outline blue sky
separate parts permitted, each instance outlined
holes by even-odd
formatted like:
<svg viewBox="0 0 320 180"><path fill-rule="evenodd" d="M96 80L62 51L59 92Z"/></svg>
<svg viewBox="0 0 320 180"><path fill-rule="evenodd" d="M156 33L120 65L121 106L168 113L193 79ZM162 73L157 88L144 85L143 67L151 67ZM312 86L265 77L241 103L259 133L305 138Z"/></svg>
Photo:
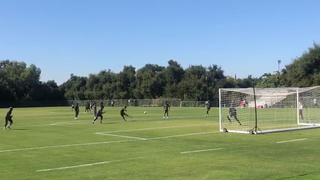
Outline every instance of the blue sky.
<svg viewBox="0 0 320 180"><path fill-rule="evenodd" d="M320 20L318 12L320 5L320 0L223 0L82 0L0 0L0 59L6 59L23 61L40 67L42 71L41 80L54 80L60 83L68 79L71 73L78 75L86 75L108 69L118 73L126 65L132 65L139 68L148 63L166 66L169 59L175 59L184 67L191 65L205 65L216 64L222 67L226 75L244 77L251 75L258 77L266 72L273 72L277 70L277 60L282 59L282 66L291 63L293 59L299 56L315 43L320 43Z"/></svg>

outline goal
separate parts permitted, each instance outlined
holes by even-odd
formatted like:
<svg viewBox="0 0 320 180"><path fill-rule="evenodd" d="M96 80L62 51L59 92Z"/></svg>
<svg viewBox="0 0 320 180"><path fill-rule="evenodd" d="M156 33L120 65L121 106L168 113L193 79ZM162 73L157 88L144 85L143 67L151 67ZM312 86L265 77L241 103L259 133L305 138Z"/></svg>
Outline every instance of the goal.
<svg viewBox="0 0 320 180"><path fill-rule="evenodd" d="M221 132L231 132L256 134L276 132L320 127L320 86L314 86L316 87L298 88L225 88L219 89L219 127Z"/></svg>

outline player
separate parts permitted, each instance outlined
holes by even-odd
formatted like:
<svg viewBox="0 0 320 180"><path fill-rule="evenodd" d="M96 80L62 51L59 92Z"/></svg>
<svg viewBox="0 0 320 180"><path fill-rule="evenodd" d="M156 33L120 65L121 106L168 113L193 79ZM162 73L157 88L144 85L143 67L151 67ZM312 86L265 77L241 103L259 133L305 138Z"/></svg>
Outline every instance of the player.
<svg viewBox="0 0 320 180"><path fill-rule="evenodd" d="M163 119L168 119L169 117L170 104L167 102L165 102L164 109L164 114Z"/></svg>
<svg viewBox="0 0 320 180"><path fill-rule="evenodd" d="M205 105L206 105L207 110L206 115L206 117L209 116L209 112L211 108L211 106L210 101L206 101Z"/></svg>
<svg viewBox="0 0 320 180"><path fill-rule="evenodd" d="M13 124L12 116L13 117L12 115L13 107L10 107L9 110L6 115L5 120L5 124L4 129L8 129L7 128L11 129L11 125Z"/></svg>
<svg viewBox="0 0 320 180"><path fill-rule="evenodd" d="M124 121L127 121L125 117L129 117L129 115L125 112L127 112L127 108L126 110L127 106L123 106L125 107L121 109L120 114Z"/></svg>
<svg viewBox="0 0 320 180"><path fill-rule="evenodd" d="M100 103L100 108L102 112L104 108L104 102L102 100Z"/></svg>
<svg viewBox="0 0 320 180"><path fill-rule="evenodd" d="M100 108L97 113L93 122L93 125L97 119L98 119L99 116L100 118L100 124L102 124L103 117L103 113L104 113L102 108Z"/></svg>
<svg viewBox="0 0 320 180"><path fill-rule="evenodd" d="M75 107L74 103L72 103L71 108L72 111L74 111Z"/></svg>
<svg viewBox="0 0 320 180"><path fill-rule="evenodd" d="M95 118L97 114L97 106L95 102L92 104L93 114Z"/></svg>
<svg viewBox="0 0 320 180"><path fill-rule="evenodd" d="M302 121L304 119L303 112L303 105L299 100L298 105L299 113L299 117Z"/></svg>
<svg viewBox="0 0 320 180"><path fill-rule="evenodd" d="M77 102L74 107L75 114L75 118L73 119L78 119L79 111L79 105Z"/></svg>
<svg viewBox="0 0 320 180"><path fill-rule="evenodd" d="M227 118L231 123L231 118L233 118L240 124L238 125L242 125L237 116L237 111L232 102L231 105L229 108L229 116L228 114Z"/></svg>
<svg viewBox="0 0 320 180"><path fill-rule="evenodd" d="M90 112L91 111L90 106L90 102L86 102L85 108L85 112Z"/></svg>

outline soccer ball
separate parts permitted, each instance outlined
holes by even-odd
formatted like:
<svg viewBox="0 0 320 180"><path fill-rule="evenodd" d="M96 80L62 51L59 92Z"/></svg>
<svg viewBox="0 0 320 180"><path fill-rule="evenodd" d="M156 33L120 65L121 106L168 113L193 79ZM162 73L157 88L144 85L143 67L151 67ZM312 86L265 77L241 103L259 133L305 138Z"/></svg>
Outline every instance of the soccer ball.
<svg viewBox="0 0 320 180"><path fill-rule="evenodd" d="M147 111L144 111L144 114L147 114Z"/></svg>

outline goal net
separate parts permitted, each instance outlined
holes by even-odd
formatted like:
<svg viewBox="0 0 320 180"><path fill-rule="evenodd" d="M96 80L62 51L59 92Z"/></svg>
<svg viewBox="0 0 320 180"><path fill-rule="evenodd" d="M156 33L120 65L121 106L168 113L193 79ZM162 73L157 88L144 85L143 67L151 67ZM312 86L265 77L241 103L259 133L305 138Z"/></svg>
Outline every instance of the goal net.
<svg viewBox="0 0 320 180"><path fill-rule="evenodd" d="M253 134L263 133L284 131L302 129L320 127L320 86L315 87L301 88L224 88L219 90L219 127L221 132L255 133Z"/></svg>

